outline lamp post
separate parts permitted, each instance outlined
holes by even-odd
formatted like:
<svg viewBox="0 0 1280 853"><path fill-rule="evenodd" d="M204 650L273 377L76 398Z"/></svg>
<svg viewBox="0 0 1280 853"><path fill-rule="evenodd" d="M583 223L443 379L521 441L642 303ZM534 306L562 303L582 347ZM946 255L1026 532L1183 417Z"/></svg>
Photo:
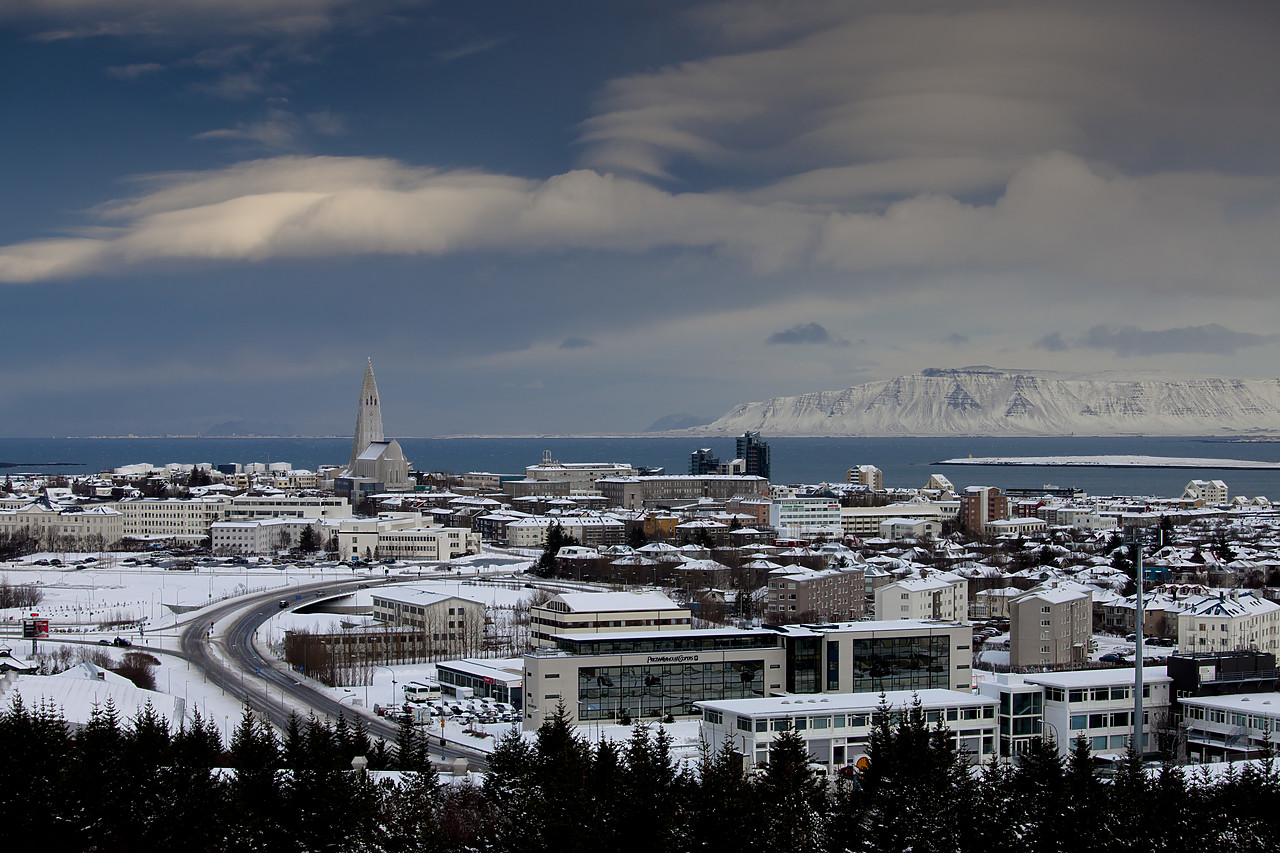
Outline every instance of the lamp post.
<svg viewBox="0 0 1280 853"><path fill-rule="evenodd" d="M381 669L386 669L392 674L392 699L390 705L395 706L395 685L396 687L395 671L390 666L380 665L374 667L370 674L369 680L371 683L377 671ZM365 684L365 703L368 707L368 690L369 684Z"/></svg>

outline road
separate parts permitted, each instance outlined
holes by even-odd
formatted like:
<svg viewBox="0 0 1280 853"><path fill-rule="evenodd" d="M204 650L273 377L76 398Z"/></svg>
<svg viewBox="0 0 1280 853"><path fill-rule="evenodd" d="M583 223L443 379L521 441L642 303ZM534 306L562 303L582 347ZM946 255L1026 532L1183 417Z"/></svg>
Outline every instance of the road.
<svg viewBox="0 0 1280 853"><path fill-rule="evenodd" d="M357 712L294 677L291 672L278 669L260 655L252 642L261 625L278 612L282 591L276 590L227 602L207 611L185 628L181 636L182 654L213 682L253 710L263 712L276 727L285 727L291 714L299 714L299 707L315 713L317 717L337 718L340 713L350 717ZM387 581L364 581L334 582L330 580L288 588L288 595L302 594L304 600L315 600L313 593L323 590L326 598L355 591L362 586L382 585ZM470 769L485 769L488 761L483 754L439 743L438 739L432 742L430 752L448 761L461 757L467 760ZM370 737L395 741L399 729L382 718L364 718ZM234 620L219 637L216 633L211 642L222 646L236 669L229 667L210 650L209 625L234 616ZM285 696L294 703L287 705Z"/></svg>

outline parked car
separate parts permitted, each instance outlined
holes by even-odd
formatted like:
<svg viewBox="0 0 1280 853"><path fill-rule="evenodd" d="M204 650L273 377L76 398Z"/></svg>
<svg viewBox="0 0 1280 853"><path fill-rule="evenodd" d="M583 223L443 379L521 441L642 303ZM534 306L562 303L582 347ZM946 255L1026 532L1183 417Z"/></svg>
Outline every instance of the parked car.
<svg viewBox="0 0 1280 853"><path fill-rule="evenodd" d="M119 647L129 647L133 644L127 639L122 637L116 636L112 642L112 645Z"/></svg>
<svg viewBox="0 0 1280 853"><path fill-rule="evenodd" d="M1121 663L1126 662L1126 658L1118 653L1112 652L1100 656L1099 661L1104 662Z"/></svg>

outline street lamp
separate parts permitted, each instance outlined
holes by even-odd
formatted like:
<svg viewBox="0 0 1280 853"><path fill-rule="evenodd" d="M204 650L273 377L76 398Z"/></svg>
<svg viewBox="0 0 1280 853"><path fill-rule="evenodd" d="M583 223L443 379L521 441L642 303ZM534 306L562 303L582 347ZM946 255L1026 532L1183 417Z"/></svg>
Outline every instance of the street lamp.
<svg viewBox="0 0 1280 853"><path fill-rule="evenodd" d="M391 706L395 706L395 685L396 687L395 671L390 666L380 665L374 667L369 676L369 681L372 682L377 671L381 669L386 669L392 674L392 695ZM368 690L369 684L365 683L365 703L368 707Z"/></svg>

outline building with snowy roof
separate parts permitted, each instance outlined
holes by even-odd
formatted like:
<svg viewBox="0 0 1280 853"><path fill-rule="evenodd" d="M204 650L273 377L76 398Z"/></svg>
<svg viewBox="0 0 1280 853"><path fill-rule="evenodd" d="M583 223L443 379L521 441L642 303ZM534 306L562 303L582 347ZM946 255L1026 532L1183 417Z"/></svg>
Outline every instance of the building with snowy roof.
<svg viewBox="0 0 1280 853"><path fill-rule="evenodd" d="M916 691L890 691L879 694L829 694L818 696L791 695L763 698L708 700L695 703L702 715L702 732L713 753L728 743L745 757L748 766L759 766L768 762L771 743L783 732L793 731L804 740L812 762L823 766L829 775L837 773L847 765L856 765L865 756L877 713L883 710L896 715L909 712L918 704L928 726L940 725L969 762L980 763L996 755L996 699L967 692L941 689L927 689Z"/></svg>
<svg viewBox="0 0 1280 853"><path fill-rule="evenodd" d="M1228 651L1240 649L1255 650L1275 654L1280 652L1280 604L1260 597L1253 591L1232 590L1208 595L1193 596L1183 600L1181 612L1177 616L1179 650L1189 653Z"/></svg>
<svg viewBox="0 0 1280 853"><path fill-rule="evenodd" d="M921 579L910 578L891 582L875 589L875 611L878 619L933 619L947 621L966 622L968 617L968 581L964 578L950 573L938 572Z"/></svg>
<svg viewBox="0 0 1280 853"><path fill-rule="evenodd" d="M1092 597L1088 592L1050 587L1032 590L1008 601L1010 625L1010 664L1015 667L1036 666L1057 666L1083 663L1087 661L1092 637Z"/></svg>
<svg viewBox="0 0 1280 853"><path fill-rule="evenodd" d="M556 635L645 631L682 631L690 629L691 611L673 601L662 592L654 591L562 593L554 596L545 604L532 607L530 613L533 640L536 645L552 646Z"/></svg>

